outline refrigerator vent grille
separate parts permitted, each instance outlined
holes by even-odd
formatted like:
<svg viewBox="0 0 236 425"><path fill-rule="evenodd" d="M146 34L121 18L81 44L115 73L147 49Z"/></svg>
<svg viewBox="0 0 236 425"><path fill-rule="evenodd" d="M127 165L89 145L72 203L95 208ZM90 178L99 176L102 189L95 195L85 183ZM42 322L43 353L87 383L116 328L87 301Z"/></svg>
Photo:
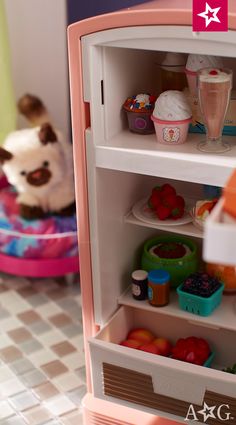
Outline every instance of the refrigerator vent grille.
<svg viewBox="0 0 236 425"><path fill-rule="evenodd" d="M185 417L189 407L189 403L159 394L154 393L152 381L152 377L148 375L121 367L105 363L103 363L103 390L105 395L111 397L133 403L160 411L169 413L181 417ZM236 417L236 399L231 397L216 393L206 390L204 401L210 406L220 407L222 404L229 405L231 413L234 418ZM213 419L209 421L209 425L217 425L221 423L220 419ZM194 405L195 410L201 410L203 406L198 406Z"/></svg>
<svg viewBox="0 0 236 425"><path fill-rule="evenodd" d="M102 416L98 414L92 413L90 411L89 416L89 424L92 425L132 425L129 423L114 419L115 418L110 418L106 416Z"/></svg>

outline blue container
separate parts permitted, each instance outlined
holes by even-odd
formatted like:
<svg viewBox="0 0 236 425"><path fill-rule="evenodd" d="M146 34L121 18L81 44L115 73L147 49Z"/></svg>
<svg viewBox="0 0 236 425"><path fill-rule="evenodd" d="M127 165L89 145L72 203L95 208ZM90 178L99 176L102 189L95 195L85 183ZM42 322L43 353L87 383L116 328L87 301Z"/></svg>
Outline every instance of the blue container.
<svg viewBox="0 0 236 425"><path fill-rule="evenodd" d="M155 284L166 284L170 279L170 275L166 270L162 270L160 269L158 270L153 270L148 273L148 279L150 280Z"/></svg>
<svg viewBox="0 0 236 425"><path fill-rule="evenodd" d="M206 367L210 368L212 364L213 360L215 356L215 352L212 352L211 354L204 364L204 367Z"/></svg>
<svg viewBox="0 0 236 425"><path fill-rule="evenodd" d="M170 287L170 275L166 270L162 270L160 269L158 270L153 270L148 273L148 298L149 302L151 305L159 307L167 305L169 301Z"/></svg>
<svg viewBox="0 0 236 425"><path fill-rule="evenodd" d="M222 297L224 289L223 283L218 290L211 296L207 298L188 293L182 290L183 284L177 288L177 292L179 297L179 304L181 309L189 312L195 314L202 316L208 316L220 305L222 301Z"/></svg>

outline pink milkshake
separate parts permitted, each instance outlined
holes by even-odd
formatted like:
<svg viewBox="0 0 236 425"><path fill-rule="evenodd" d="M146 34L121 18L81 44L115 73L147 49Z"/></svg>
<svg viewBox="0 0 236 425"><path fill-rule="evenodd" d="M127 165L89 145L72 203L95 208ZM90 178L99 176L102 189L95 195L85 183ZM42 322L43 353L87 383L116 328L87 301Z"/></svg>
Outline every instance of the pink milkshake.
<svg viewBox="0 0 236 425"><path fill-rule="evenodd" d="M211 68L206 68L198 71L198 90L200 105L206 127L207 135L207 140L199 144L198 148L205 152L215 152L219 153L224 152L230 149L228 142L227 144L222 142L222 132L226 113L228 108L232 86L232 71L227 69Z"/></svg>

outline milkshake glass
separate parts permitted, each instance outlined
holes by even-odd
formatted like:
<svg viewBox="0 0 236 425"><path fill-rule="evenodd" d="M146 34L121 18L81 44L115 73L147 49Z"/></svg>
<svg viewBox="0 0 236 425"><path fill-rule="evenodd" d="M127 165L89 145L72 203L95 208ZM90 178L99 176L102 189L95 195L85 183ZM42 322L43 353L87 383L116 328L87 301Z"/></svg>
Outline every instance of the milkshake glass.
<svg viewBox="0 0 236 425"><path fill-rule="evenodd" d="M224 68L205 68L198 71L198 92L200 105L206 129L206 141L201 142L198 146L198 149L204 152L213 153L222 153L231 149L229 143L222 141L222 134L226 113L228 108L232 86L232 71Z"/></svg>

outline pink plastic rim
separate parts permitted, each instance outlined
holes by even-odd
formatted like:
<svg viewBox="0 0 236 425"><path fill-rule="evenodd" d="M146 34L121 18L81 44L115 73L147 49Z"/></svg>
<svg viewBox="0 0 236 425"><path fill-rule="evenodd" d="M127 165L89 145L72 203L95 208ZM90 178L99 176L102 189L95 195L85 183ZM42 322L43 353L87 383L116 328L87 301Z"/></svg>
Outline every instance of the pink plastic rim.
<svg viewBox="0 0 236 425"><path fill-rule="evenodd" d="M185 68L185 73L188 75L196 76L197 74L197 72L188 70L189 69Z"/></svg>
<svg viewBox="0 0 236 425"><path fill-rule="evenodd" d="M159 124L170 125L175 125L188 123L192 121L192 117L189 118L184 120L176 121L170 121L162 120L157 118L152 115L151 117L152 121Z"/></svg>
<svg viewBox="0 0 236 425"><path fill-rule="evenodd" d="M19 276L32 277L44 277L63 276L67 274L79 272L79 256L71 257L51 259L39 259L19 258L0 254L0 271L6 273L13 275Z"/></svg>

